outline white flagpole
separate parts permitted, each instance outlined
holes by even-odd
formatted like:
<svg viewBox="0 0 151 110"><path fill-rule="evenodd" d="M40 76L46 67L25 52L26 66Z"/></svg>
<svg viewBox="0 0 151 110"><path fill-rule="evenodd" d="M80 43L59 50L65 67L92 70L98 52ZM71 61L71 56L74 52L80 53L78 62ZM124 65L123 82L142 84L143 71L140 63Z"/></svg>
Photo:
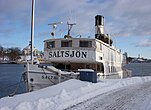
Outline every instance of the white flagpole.
<svg viewBox="0 0 151 110"><path fill-rule="evenodd" d="M32 0L32 10L31 23L31 64L33 64L33 59L34 45L34 21L35 7L35 0Z"/></svg>

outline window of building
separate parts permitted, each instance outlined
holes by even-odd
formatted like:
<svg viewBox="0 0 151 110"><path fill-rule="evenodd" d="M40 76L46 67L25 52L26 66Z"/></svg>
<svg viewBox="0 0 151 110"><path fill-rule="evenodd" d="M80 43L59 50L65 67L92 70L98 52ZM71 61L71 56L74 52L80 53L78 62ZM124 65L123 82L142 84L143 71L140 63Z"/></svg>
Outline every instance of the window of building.
<svg viewBox="0 0 151 110"><path fill-rule="evenodd" d="M92 47L92 41L80 41L79 43L79 47Z"/></svg>
<svg viewBox="0 0 151 110"><path fill-rule="evenodd" d="M61 41L61 47L72 47L72 40L67 40L65 41Z"/></svg>
<svg viewBox="0 0 151 110"><path fill-rule="evenodd" d="M52 42L47 42L47 47L48 49L53 48L55 48L55 41L50 41Z"/></svg>

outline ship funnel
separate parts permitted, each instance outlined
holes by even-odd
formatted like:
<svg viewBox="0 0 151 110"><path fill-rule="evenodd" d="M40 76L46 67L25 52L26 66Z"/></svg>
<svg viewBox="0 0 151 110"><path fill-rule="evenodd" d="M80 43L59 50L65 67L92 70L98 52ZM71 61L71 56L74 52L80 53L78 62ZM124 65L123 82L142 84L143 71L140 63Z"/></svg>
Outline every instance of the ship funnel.
<svg viewBox="0 0 151 110"><path fill-rule="evenodd" d="M100 15L96 15L95 18L95 38L100 40L104 42L105 43L109 44L111 46L113 42L112 40L108 35L104 34L104 16Z"/></svg>
<svg viewBox="0 0 151 110"><path fill-rule="evenodd" d="M96 15L95 18L95 34L97 35L104 34L104 16L100 15Z"/></svg>

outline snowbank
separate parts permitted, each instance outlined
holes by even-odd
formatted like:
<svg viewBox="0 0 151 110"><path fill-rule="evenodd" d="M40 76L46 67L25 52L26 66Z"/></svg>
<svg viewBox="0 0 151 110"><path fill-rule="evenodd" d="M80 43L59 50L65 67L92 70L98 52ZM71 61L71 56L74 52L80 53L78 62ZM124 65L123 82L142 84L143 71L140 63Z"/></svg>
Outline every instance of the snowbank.
<svg viewBox="0 0 151 110"><path fill-rule="evenodd" d="M149 77L137 77L122 79L104 79L97 83L83 82L79 80L72 79L54 86L49 87L36 91L24 94L13 96L15 97L7 97L0 99L0 110L61 110L73 105L75 105L80 102L82 102L86 100L96 96L100 94L108 92L114 89L117 89L122 87L129 86L135 84L140 84L146 82L151 81L151 76L147 76Z"/></svg>

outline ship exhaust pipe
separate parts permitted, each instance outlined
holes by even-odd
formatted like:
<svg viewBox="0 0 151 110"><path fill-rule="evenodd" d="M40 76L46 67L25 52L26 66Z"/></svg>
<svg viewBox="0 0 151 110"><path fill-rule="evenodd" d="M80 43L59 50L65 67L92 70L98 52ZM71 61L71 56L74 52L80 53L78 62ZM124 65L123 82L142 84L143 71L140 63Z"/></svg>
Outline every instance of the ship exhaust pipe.
<svg viewBox="0 0 151 110"><path fill-rule="evenodd" d="M109 38L111 37L107 35L109 34L105 34L104 31L104 16L100 15L96 15L95 18L95 38L100 40L104 42L105 43L109 44L111 46L113 42L111 38Z"/></svg>
<svg viewBox="0 0 151 110"><path fill-rule="evenodd" d="M101 35L99 34L104 34L104 16L100 15L96 15L95 18L95 34Z"/></svg>

